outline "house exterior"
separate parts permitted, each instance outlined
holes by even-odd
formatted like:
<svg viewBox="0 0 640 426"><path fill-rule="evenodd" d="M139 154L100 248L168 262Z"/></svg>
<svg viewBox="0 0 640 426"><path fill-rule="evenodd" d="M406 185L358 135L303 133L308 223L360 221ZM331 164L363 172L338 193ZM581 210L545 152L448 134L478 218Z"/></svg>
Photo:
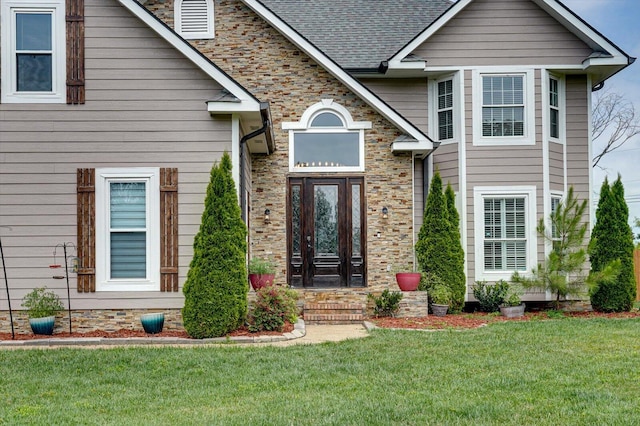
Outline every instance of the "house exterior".
<svg viewBox="0 0 640 426"><path fill-rule="evenodd" d="M0 232L13 308L34 287L45 285L66 295L66 280L54 280L49 264L60 263L61 243L79 258L78 271L69 274L71 306L80 328L124 325L145 310L165 310L169 327L179 327L183 285L193 252L193 239L199 226L210 168L226 150L232 157L240 204L249 230L249 256L272 257L278 264L277 283L299 287L307 302L328 301L364 302L369 292L395 287L391 269L413 266L413 249L420 226L430 178L436 169L457 193L469 293L475 280L494 281L532 268L549 250L534 232L538 218L546 217L571 185L583 200L591 194L590 93L634 60L556 0L447 0L351 1L337 7L326 1L264 0L1 0L0 149ZM0 317L7 317L7 299L0 300ZM545 300L546 294L530 294L528 299Z"/></svg>

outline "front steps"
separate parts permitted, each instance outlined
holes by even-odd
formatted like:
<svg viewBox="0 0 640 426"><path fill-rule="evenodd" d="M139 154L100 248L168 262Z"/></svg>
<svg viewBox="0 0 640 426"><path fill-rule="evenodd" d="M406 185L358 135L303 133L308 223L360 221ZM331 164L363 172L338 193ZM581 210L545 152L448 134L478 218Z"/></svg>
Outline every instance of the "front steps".
<svg viewBox="0 0 640 426"><path fill-rule="evenodd" d="M362 323L365 318L366 305L362 303L305 303L304 306L303 316L306 324L355 324Z"/></svg>

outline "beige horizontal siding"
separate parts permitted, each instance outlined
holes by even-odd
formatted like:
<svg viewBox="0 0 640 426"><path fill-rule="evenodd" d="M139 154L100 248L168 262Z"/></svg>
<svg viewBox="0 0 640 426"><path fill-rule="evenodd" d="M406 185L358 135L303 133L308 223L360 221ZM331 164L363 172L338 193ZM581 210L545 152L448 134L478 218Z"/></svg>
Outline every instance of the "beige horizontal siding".
<svg viewBox="0 0 640 426"><path fill-rule="evenodd" d="M434 160L434 170L439 172L443 183L444 189L449 182L457 192L459 183L459 155L458 144L441 144L433 154Z"/></svg>
<svg viewBox="0 0 640 426"><path fill-rule="evenodd" d="M19 306L21 298L33 287L45 285L66 296L66 281L52 279L53 250L57 244L76 241L76 169L90 167L177 167L179 171L179 274L182 287L193 251L193 238L199 227L205 193L211 167L231 145L231 117L210 116L204 104L222 89L219 85L113 0L86 0L86 104L73 106L61 104L1 104L0 110L0 226L13 307ZM108 292L77 294L75 274L71 274L72 304L73 309L107 308L177 308L183 305L182 293ZM57 262L61 263L61 248L57 248Z"/></svg>
<svg viewBox="0 0 640 426"><path fill-rule="evenodd" d="M415 78L411 79L360 79L360 82L372 91L426 134L428 130L427 117L427 82L426 78Z"/></svg>
<svg viewBox="0 0 640 426"><path fill-rule="evenodd" d="M559 143L549 142L549 175L550 189L554 191L564 191L564 145Z"/></svg>
<svg viewBox="0 0 640 426"><path fill-rule="evenodd" d="M591 162L589 156L589 145L588 98L591 94L588 88L586 76L566 76L566 94L567 114L566 118L567 136L566 146L567 154L567 176L568 184L574 186L575 194L581 199L589 199L590 191L589 185Z"/></svg>
<svg viewBox="0 0 640 426"><path fill-rule="evenodd" d="M414 51L413 53L428 60L428 66L484 66L547 64L579 64L591 54L591 49L530 0L477 0L472 2L462 11Z"/></svg>

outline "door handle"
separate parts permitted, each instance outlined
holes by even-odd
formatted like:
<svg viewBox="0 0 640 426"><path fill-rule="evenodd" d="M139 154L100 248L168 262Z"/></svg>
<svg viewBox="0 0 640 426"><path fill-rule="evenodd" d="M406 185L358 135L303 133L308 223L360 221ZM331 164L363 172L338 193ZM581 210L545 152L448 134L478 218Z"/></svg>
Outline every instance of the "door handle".
<svg viewBox="0 0 640 426"><path fill-rule="evenodd" d="M311 236L309 234L307 237L306 235L307 247L307 251L310 252L311 252L312 248L311 240Z"/></svg>

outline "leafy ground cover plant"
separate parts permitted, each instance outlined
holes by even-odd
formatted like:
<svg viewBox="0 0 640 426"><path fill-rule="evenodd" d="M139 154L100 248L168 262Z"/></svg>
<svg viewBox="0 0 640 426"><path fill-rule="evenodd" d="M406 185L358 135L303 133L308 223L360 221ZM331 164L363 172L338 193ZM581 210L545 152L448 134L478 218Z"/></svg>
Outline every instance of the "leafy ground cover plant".
<svg viewBox="0 0 640 426"><path fill-rule="evenodd" d="M62 311L64 307L58 295L56 294L45 286L34 289L23 298L22 305L27 311L30 318L41 318L53 316Z"/></svg>
<svg viewBox="0 0 640 426"><path fill-rule="evenodd" d="M395 315L399 309L399 304L403 296L401 292L390 292L389 289L385 289L380 296L376 296L372 294L368 294L368 298L373 301L374 305L374 314L379 317L391 317Z"/></svg>
<svg viewBox="0 0 640 426"><path fill-rule="evenodd" d="M476 281L473 291L473 295L478 301L480 310L484 312L498 312L500 305L504 303L506 297L509 290L509 283L503 280L500 280L493 284L489 284L485 281Z"/></svg>
<svg viewBox="0 0 640 426"><path fill-rule="evenodd" d="M257 295L256 299L253 303L251 312L249 316L249 330L254 332L259 331L282 331L286 321L293 323L297 321L297 306L298 292L288 287L271 285L263 287L256 291Z"/></svg>

